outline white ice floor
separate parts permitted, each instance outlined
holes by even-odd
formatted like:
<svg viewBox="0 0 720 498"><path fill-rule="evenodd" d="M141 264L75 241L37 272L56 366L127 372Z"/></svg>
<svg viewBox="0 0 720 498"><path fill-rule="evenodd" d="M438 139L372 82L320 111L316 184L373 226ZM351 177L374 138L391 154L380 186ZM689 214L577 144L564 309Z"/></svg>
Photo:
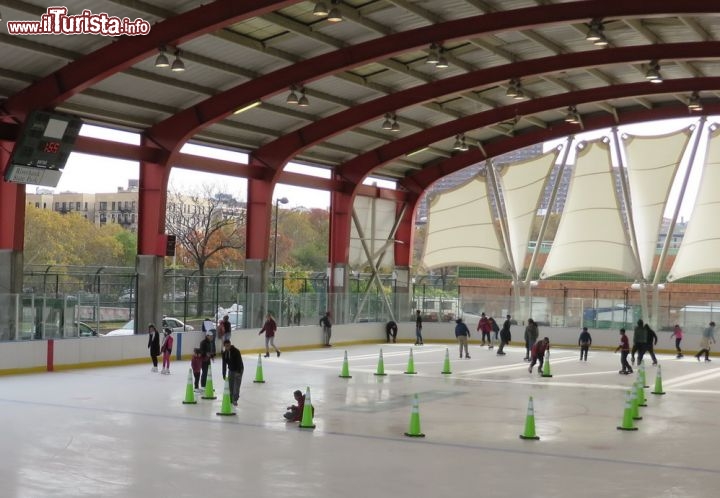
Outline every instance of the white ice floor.
<svg viewBox="0 0 720 498"><path fill-rule="evenodd" d="M174 362L170 377L150 372L149 364L18 376L0 376L0 497L330 497L334 498L503 497L720 497L720 360L698 363L691 354L681 360L660 355L664 395L652 395L657 367L647 366L648 407L641 409L637 432L620 432L625 393L636 377L618 375L619 356L608 352L590 352L589 362L579 362L576 351L554 350L551 360L552 379L529 374L519 348L508 348L505 358L478 346L471 346L472 360L458 360L456 345L449 345L452 375L441 375L446 346L433 343L413 350L417 375L406 375L409 344L382 345L386 377L375 376L380 345L348 347L350 379L340 378L344 348L286 352L263 361L264 384L254 383L258 355L244 355L245 373L236 417L220 417L222 382L217 361L213 377L219 400L183 406L189 362ZM315 408L315 431L304 431L281 418L294 389L309 386ZM410 423L413 394L419 394L422 439L404 437ZM519 435L524 431L529 395L534 398L537 441L520 440Z"/></svg>

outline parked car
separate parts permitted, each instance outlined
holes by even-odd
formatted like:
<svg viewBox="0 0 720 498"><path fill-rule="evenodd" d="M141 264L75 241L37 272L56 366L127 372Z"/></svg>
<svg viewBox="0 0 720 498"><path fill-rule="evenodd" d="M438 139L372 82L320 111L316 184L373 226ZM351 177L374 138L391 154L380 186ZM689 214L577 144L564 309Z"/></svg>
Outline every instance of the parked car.
<svg viewBox="0 0 720 498"><path fill-rule="evenodd" d="M159 332L161 332L163 328L167 327L171 328L174 332L191 331L195 329L191 325L186 324L177 318L169 317L164 317L159 328ZM134 320L131 320L118 329L115 329L105 334L105 336L125 336L134 334Z"/></svg>
<svg viewBox="0 0 720 498"><path fill-rule="evenodd" d="M243 305L233 304L230 308L226 309L219 307L215 319L216 324L220 320L226 315L227 315L231 324L233 329L244 328L243 315Z"/></svg>
<svg viewBox="0 0 720 498"><path fill-rule="evenodd" d="M98 332L89 325L84 322L79 321L74 323L74 326L77 328L79 337L91 337L98 336Z"/></svg>

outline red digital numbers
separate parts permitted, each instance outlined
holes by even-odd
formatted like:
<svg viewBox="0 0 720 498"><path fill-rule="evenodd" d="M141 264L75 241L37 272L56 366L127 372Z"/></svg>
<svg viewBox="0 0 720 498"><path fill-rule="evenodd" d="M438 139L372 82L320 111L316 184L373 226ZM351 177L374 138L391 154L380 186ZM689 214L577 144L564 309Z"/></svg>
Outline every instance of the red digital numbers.
<svg viewBox="0 0 720 498"><path fill-rule="evenodd" d="M45 153L55 154L59 152L60 148L60 143L55 141L48 141L50 142L45 142L43 149Z"/></svg>

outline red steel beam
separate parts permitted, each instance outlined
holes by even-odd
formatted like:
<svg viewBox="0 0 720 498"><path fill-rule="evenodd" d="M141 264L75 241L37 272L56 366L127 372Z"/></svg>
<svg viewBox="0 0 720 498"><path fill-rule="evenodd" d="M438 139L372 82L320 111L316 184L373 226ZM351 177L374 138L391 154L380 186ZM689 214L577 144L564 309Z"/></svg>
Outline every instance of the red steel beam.
<svg viewBox="0 0 720 498"><path fill-rule="evenodd" d="M177 45L249 18L259 16L295 4L298 0L244 0L217 0L208 4L165 20L154 25L148 35L124 37L71 63L59 70L54 72L10 97L1 108L4 113L23 121L29 110L52 107L100 81L137 63L156 53L162 45Z"/></svg>
<svg viewBox="0 0 720 498"><path fill-rule="evenodd" d="M578 133L578 126L563 121L546 128L509 138L500 139L483 144L483 150L473 149L467 152L439 162L401 180L398 184L410 191L420 194L438 180L443 177L489 158L531 145L571 135ZM650 109L635 109L626 111L618 110L617 119L609 114L601 114L583 117L583 132L591 131L623 125L659 120L689 117L687 106L679 103L676 105ZM710 115L720 113L720 103L704 105L702 113L694 113L693 116Z"/></svg>
<svg viewBox="0 0 720 498"><path fill-rule="evenodd" d="M563 109L569 106L635 96L708 90L717 90L720 86L720 77L667 80L661 84L646 82L608 86L570 92L529 100L508 106L500 107L448 122L420 132L400 138L355 157L337 168L337 172L343 179L351 184L361 183L375 169L399 157L438 141L470 130L484 127L520 116L527 116L553 109Z"/></svg>
<svg viewBox="0 0 720 498"><path fill-rule="evenodd" d="M718 8L706 0L656 0L652 2L608 2L604 0L587 0L575 2L546 5L480 15L423 27L382 37L315 57L270 73L217 94L158 123L148 130L148 136L171 153L177 149L198 130L217 122L243 106L286 90L290 85L312 81L333 73L421 48L432 42L457 40L479 35L511 30L530 29L539 26L587 21L593 18L625 18L648 17L672 14L714 13Z"/></svg>
<svg viewBox="0 0 720 498"><path fill-rule="evenodd" d="M266 144L253 153L253 159L274 169L281 169L284 164L301 151L317 143L390 112L458 92L490 86L510 79L550 73L574 68L595 67L611 64L644 61L655 59L685 59L716 58L720 50L720 42L687 43L646 45L559 55L497 66L421 85L364 103L315 122ZM419 140L414 150L433 142Z"/></svg>

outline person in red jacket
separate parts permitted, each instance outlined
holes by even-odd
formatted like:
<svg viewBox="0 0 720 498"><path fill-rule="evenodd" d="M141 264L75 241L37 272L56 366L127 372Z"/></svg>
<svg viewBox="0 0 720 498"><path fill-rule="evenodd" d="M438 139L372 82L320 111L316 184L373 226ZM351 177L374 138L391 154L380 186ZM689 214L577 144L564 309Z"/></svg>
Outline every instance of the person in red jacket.
<svg viewBox="0 0 720 498"><path fill-rule="evenodd" d="M301 421L304 408L305 397L299 389L293 392L294 398L298 405L287 406L288 411L284 414L284 418L288 421Z"/></svg>
<svg viewBox="0 0 720 498"><path fill-rule="evenodd" d="M265 358L269 357L269 347L271 344L279 358L281 352L275 345L274 341L275 333L277 329L277 325L271 313L268 311L266 318L263 328L259 331L258 335L265 333L265 345L266 351Z"/></svg>
<svg viewBox="0 0 720 498"><path fill-rule="evenodd" d="M490 350L493 346L491 337L492 325L490 321L484 312L482 312L481 317L478 323L476 330L482 334L481 339L481 345L485 346L486 342L486 337Z"/></svg>
<svg viewBox="0 0 720 498"><path fill-rule="evenodd" d="M620 343L616 349L615 352L621 351L621 367L622 369L618 372L621 374L632 374L633 370L627 360L630 350L629 341L624 328L620 328Z"/></svg>
<svg viewBox="0 0 720 498"><path fill-rule="evenodd" d="M544 359L545 353L550 348L549 341L549 337L544 337L542 340L538 341L532 346L531 351L531 363L529 367L529 372L532 373L532 370L536 362L538 363L538 374L542 375L542 368L544 363Z"/></svg>

